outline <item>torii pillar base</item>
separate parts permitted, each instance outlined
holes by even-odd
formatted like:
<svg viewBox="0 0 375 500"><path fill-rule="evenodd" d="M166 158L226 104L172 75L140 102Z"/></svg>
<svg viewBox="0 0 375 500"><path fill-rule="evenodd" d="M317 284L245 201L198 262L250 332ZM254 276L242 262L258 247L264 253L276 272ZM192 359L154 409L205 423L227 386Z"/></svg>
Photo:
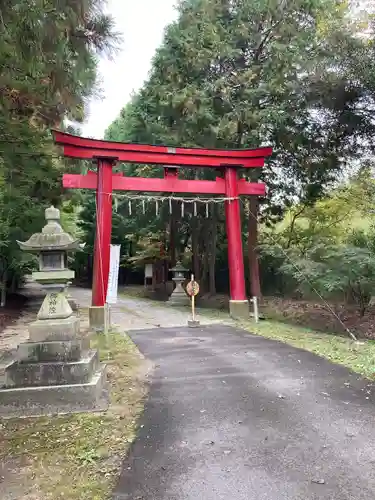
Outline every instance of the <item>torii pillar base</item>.
<svg viewBox="0 0 375 500"><path fill-rule="evenodd" d="M229 303L229 309L231 318L235 319L236 320L248 320L250 316L249 304L249 300L230 300Z"/></svg>
<svg viewBox="0 0 375 500"><path fill-rule="evenodd" d="M195 320L188 320L188 327L191 328L198 328L200 326L200 322L198 320L194 319Z"/></svg>
<svg viewBox="0 0 375 500"><path fill-rule="evenodd" d="M98 332L104 332L108 331L110 324L110 309L108 305L103 306L93 306L89 307L89 324L90 330Z"/></svg>

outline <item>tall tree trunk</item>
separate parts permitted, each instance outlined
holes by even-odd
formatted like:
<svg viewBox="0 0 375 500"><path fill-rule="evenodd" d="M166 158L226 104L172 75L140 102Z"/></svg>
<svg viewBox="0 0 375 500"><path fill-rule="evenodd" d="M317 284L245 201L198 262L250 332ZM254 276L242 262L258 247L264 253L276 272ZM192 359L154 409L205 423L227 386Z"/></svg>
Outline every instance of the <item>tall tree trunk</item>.
<svg viewBox="0 0 375 500"><path fill-rule="evenodd" d="M6 269L4 269L1 276L0 287L1 288L0 295L0 307L5 307L6 303L7 280L7 274L8 274Z"/></svg>
<svg viewBox="0 0 375 500"><path fill-rule="evenodd" d="M163 254L162 258L163 266L163 280L164 290L166 293L167 289L167 287L169 268L169 260L168 255L166 255L167 244L168 238L168 224L166 224L163 239Z"/></svg>
<svg viewBox="0 0 375 500"><path fill-rule="evenodd" d="M209 287L208 284L208 276L209 262L207 250L207 246L203 251L201 278L200 277L201 288L203 292L203 293L207 293Z"/></svg>
<svg viewBox="0 0 375 500"><path fill-rule="evenodd" d="M154 291L156 290L157 280L157 266L155 262L152 265L152 287L151 285L152 291Z"/></svg>
<svg viewBox="0 0 375 500"><path fill-rule="evenodd" d="M87 281L90 283L92 283L92 278L93 274L92 269L92 256L91 254L87 254Z"/></svg>
<svg viewBox="0 0 375 500"><path fill-rule="evenodd" d="M259 263L256 250L258 237L258 198L255 196L251 196L249 202L248 234L248 258L250 279L251 291L251 295L260 298L261 296L260 278L259 271Z"/></svg>
<svg viewBox="0 0 375 500"><path fill-rule="evenodd" d="M210 295L216 295L216 282L215 278L216 268L216 255L217 233L217 210L215 204L213 204L211 223L210 239L209 244L210 249L209 256L209 266L208 270L209 276L209 291Z"/></svg>
<svg viewBox="0 0 375 500"><path fill-rule="evenodd" d="M202 222L201 230L200 245L200 253L202 260L201 283L201 287L204 292L209 291L209 280L210 242L210 220L205 218Z"/></svg>
<svg viewBox="0 0 375 500"><path fill-rule="evenodd" d="M200 220L198 216L193 215L192 220L192 230L191 234L192 244L192 267L195 279L198 281L200 280L200 270L199 247L199 226Z"/></svg>
<svg viewBox="0 0 375 500"><path fill-rule="evenodd" d="M172 213L170 214L169 231L169 258L171 267L175 266L177 258L176 257L176 244L177 222L177 210L176 201L173 200L171 205L172 209Z"/></svg>
<svg viewBox="0 0 375 500"><path fill-rule="evenodd" d="M18 287L18 276L15 274L13 274L11 282L10 291L10 292L14 294L17 291Z"/></svg>

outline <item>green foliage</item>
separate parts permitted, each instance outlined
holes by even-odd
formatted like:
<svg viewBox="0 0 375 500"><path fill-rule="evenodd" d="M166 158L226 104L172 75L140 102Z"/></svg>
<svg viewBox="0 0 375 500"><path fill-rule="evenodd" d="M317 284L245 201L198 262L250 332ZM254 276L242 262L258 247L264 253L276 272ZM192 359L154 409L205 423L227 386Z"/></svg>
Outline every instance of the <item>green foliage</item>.
<svg viewBox="0 0 375 500"><path fill-rule="evenodd" d="M311 205L298 205L289 210L283 221L272 229L262 232L260 248L261 264L265 287L268 292L270 286L280 294L292 294L304 292L305 296L311 296L311 286L299 286L303 281L298 271L300 265L303 273L320 293L329 297L334 296L344 298L348 301L367 304L371 287L368 281L366 262L367 254L371 256L375 255L374 225L374 216L372 212L375 186L371 168L365 166L347 182L340 185L329 195ZM326 269L315 265L315 248L326 248L337 249L337 259L342 267L339 272L332 266L332 273L341 272L345 278L345 266L348 266L347 276L349 276L351 263L347 257L353 253L359 261L355 268L358 278L349 280L354 289L340 281L341 290L338 284L334 291L328 289L333 278ZM316 273L323 268L322 282L319 278L316 283L310 273ZM353 285L360 279L360 291ZM336 263L327 258L325 266ZM324 277L329 281L324 284Z"/></svg>
<svg viewBox="0 0 375 500"><path fill-rule="evenodd" d="M7 0L0 6L1 14L0 30L2 38L0 57L2 72L1 98L2 104L8 112L27 116L35 123L60 124L62 118L67 115L76 119L83 119L84 99L92 95L96 77L96 54L110 49L114 38L112 19L101 12L103 0L76 1L38 0L31 3L27 0Z"/></svg>
<svg viewBox="0 0 375 500"><path fill-rule="evenodd" d="M281 239L284 247L297 246L303 255L304 250L323 241L330 243L344 241L357 228L368 229L372 222L372 210L375 193L375 182L372 176L372 169L365 165L349 181L340 185L328 195L314 203L313 205L300 203L289 210L282 221L275 229L278 239Z"/></svg>
<svg viewBox="0 0 375 500"><path fill-rule="evenodd" d="M329 297L341 295L355 302L359 308L360 315L363 316L370 301L375 285L375 255L370 249L349 245L333 245L329 246L319 245L309 250L304 259L291 259L283 265L282 271L291 275L303 287L314 288L324 296Z"/></svg>
<svg viewBox="0 0 375 500"><path fill-rule="evenodd" d="M48 127L62 126L64 118L83 120L85 100L95 92L97 54L110 49L116 39L111 18L101 12L102 0L79 1L75 2L51 0L45 1L7 0L0 5L0 34L1 38L0 55L0 209L0 283L3 290L8 286L16 287L23 274L34 264L32 258L20 252L16 240L26 240L33 232L40 231L44 223L43 209L50 204L59 205L62 197L61 173L71 168L71 162L61 160L53 146Z"/></svg>

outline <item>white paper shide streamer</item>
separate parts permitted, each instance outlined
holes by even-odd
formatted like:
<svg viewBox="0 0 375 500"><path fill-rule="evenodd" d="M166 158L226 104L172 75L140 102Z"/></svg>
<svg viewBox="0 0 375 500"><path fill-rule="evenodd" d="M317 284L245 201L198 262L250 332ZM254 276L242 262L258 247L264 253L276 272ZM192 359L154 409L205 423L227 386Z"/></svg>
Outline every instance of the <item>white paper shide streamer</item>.
<svg viewBox="0 0 375 500"><path fill-rule="evenodd" d="M198 214L198 203L205 205L205 215L207 219L210 213L209 206L211 204L223 203L227 201L233 201L239 199L238 197L223 197L201 198L200 197L188 198L177 196L147 195L139 195L126 194L122 195L117 195L114 198L115 210L117 211L118 199L124 199L128 201L128 213L130 217L133 213L133 203L141 202L143 215L146 215L146 203L149 201L155 203L155 212L157 217L160 212L160 206L164 201L168 201L169 213L171 215L173 211L173 201L180 203L181 217L185 217L185 203L192 205L192 214L196 217Z"/></svg>
<svg viewBox="0 0 375 500"><path fill-rule="evenodd" d="M118 281L120 258L120 249L121 245L110 245L110 267L109 272L107 293L106 302L109 304L117 304L118 285Z"/></svg>

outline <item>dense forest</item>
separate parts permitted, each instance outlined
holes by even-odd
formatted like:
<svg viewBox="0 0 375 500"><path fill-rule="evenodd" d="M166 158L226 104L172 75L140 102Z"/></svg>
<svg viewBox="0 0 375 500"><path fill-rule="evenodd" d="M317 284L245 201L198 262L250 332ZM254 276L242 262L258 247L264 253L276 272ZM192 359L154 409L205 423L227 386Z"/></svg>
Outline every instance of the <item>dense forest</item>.
<svg viewBox="0 0 375 500"><path fill-rule="evenodd" d="M361 317L368 311L375 282L375 252L373 156L375 97L375 57L372 18L346 2L329 0L255 0L183 0L178 4L179 18L166 28L163 43L156 52L147 81L124 107L105 133L108 140L142 143L228 148L255 147L272 144L275 153L260 172L240 172L250 180L263 180L269 188L265 200L244 199L242 205L243 238L249 293L261 294L309 300L313 297L354 306ZM44 207L51 202L61 205L65 227L86 241L86 250L72 263L80 279L90 279L94 238L95 200L93 194L61 191L61 172L85 170L88 166L63 160L51 143L49 127L64 127L64 117L79 122L85 118L85 103L96 91L97 56L113 51L117 40L111 19L100 11L101 2L46 2L33 2L8 0L1 5L1 78L0 225L0 270L2 286L13 290L33 263L19 251L15 242L41 227ZM162 244L170 266L180 259L195 273L204 295L226 294L228 290L227 248L223 203L210 204L208 214L205 204L186 204L182 214L180 201L161 205L157 215L151 201L143 212L139 200L130 209L128 199L119 194L114 197L113 242L122 244L122 275L128 282L141 278L144 258L159 257ZM161 176L160 169L153 166L120 164L115 167L128 175ZM184 178L212 179L217 173L184 168ZM259 258L260 278L249 276L250 263Z"/></svg>

